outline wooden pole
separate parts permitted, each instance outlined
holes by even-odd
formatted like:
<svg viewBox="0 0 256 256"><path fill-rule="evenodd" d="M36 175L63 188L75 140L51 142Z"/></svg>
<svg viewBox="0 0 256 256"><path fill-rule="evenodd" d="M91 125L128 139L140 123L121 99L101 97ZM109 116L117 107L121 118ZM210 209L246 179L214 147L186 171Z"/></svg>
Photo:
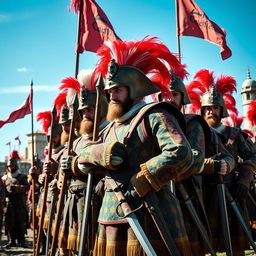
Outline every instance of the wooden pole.
<svg viewBox="0 0 256 256"><path fill-rule="evenodd" d="M177 43L178 57L181 64L181 50L180 43L179 28L179 12L178 8L179 8L177 0L175 0L176 12L176 29L177 27L176 33L177 39Z"/></svg>

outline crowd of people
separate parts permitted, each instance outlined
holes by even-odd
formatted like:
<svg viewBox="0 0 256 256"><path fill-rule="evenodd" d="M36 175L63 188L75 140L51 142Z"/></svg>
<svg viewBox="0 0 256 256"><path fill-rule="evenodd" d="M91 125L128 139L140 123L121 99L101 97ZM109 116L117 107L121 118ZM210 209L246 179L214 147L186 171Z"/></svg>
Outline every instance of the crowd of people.
<svg viewBox="0 0 256 256"><path fill-rule="evenodd" d="M43 255L112 255L172 255L197 256L222 252L236 256L245 255L244 251L252 247L255 251L256 205L255 187L256 157L255 144L248 134L239 127L227 124L227 117L237 115L233 93L236 89L236 82L233 77L225 75L216 78L213 71L205 70L198 71L191 82L185 86L183 81L188 75L184 65L156 38L146 37L140 41L118 41L105 43L98 51L100 58L94 70L82 70L76 78L64 78L60 87L60 93L54 102L57 112L47 111L38 114L37 120L42 123L49 142L43 162L35 160L35 165L31 167L27 176L19 172L16 158L12 156L7 164L7 172L2 178L1 206L6 201L5 229L10 239L6 247L25 246L24 234L30 214L27 208L26 201L32 202L32 194L37 193L35 211L36 218L31 228L37 230L34 245L34 255L38 255L39 249ZM145 98L152 98L151 103L146 103ZM32 181L36 184L32 190Z"/></svg>

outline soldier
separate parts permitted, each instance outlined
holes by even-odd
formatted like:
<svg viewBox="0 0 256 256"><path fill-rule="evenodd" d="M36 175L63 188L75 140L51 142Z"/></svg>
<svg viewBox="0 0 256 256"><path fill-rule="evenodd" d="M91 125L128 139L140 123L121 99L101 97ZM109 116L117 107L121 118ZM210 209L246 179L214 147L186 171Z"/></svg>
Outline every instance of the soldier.
<svg viewBox="0 0 256 256"><path fill-rule="evenodd" d="M78 173L72 173L69 178L70 182L67 199L63 213L63 220L59 236L59 248L65 248L73 253L71 255L78 255L79 241L80 237L84 206L86 183L87 181L87 175L80 172ZM79 112L82 119L80 126L80 132L81 136L74 141L73 150L78 156L82 150L92 139L95 113L96 95L96 89L95 87L96 81L92 70L81 70L78 75L78 80L82 86L80 91L79 102ZM107 102L104 96L102 96L101 105L101 110L102 108L100 119L101 123L100 130L108 123L104 122L107 108ZM94 200L95 204L93 210L97 212L96 205L100 204L100 200Z"/></svg>
<svg viewBox="0 0 256 256"><path fill-rule="evenodd" d="M200 70L195 76L193 81L197 88L199 83L201 88L205 88L205 93L201 95L201 111L202 115L209 125L222 134L225 139L225 147L234 158L236 163L234 170L227 175L223 177L224 183L237 201L243 214L245 219L248 219L245 215L246 209L243 200L246 196L248 192L248 188L252 178L253 172L256 166L256 159L246 142L239 128L226 126L221 123L222 118L224 118L228 116L227 108L232 112L236 111L234 98L232 97L232 93L235 89L236 82L232 77L226 76L221 76L215 83L213 76L213 72L206 70ZM218 214L212 209L217 209L218 205L216 186L213 186L216 181L212 176L204 176L205 202L207 202L208 214L213 236L213 243L217 251L225 251L224 246L223 236L218 226ZM244 255L244 250L248 249L249 245L246 237L234 213L230 207L228 209L232 246L234 255ZM243 161L243 162L238 169L238 160L239 156ZM227 107L226 106L223 96L227 97ZM213 166L213 163L208 162L208 167Z"/></svg>
<svg viewBox="0 0 256 256"><path fill-rule="evenodd" d="M51 134L53 142L52 149L53 153L51 158L44 162L42 175L40 173L38 180L41 185L44 185L46 174L49 174L49 181L47 197L46 202L46 208L43 225L44 234L42 236L42 249L41 254L45 253L45 236L47 232L48 225L51 200L50 183L54 178L57 172L58 168L58 163L65 147L61 143L62 126L59 124L57 119L54 123L52 129L50 129L51 117L51 112L49 111L38 113L37 117L37 121L42 123L43 129L49 140ZM42 189L41 194L39 202L37 209L37 215L40 220L41 215L41 211L44 193L43 188Z"/></svg>
<svg viewBox="0 0 256 256"><path fill-rule="evenodd" d="M142 98L160 90L156 85L161 86L159 81L164 81L168 84L171 77L163 61L167 61L171 67L178 69L180 65L177 59L173 56L165 45L158 43L156 38L146 38L140 41L132 42L122 41L108 42L98 50L98 54L102 56L96 69L106 77L106 84L105 88L109 102L107 120L111 122L104 131L101 138L102 143L89 145L82 150L78 156L72 159L72 170L86 174L94 165L108 169L115 183L130 195L130 204L134 207L151 191L156 192L160 207L167 223L167 227L172 235L177 246L183 255L190 255L191 252L177 199L170 191L168 184L170 180L174 179L188 170L193 161L191 149L179 125L183 125L184 120L179 111L170 105L160 103L159 106L154 104L146 105ZM105 192L98 219L99 225L98 232L94 248L94 255L143 255L143 250L140 244L127 220L119 216L122 212L118 206L118 200L112 186L108 183L109 177L105 178ZM169 255L149 214L144 207L135 212L138 219L158 255ZM152 81L145 75L155 72L159 75L159 80ZM131 133L127 134L129 128L133 128ZM68 160L62 166L68 165ZM136 233L137 229L133 227Z"/></svg>
<svg viewBox="0 0 256 256"><path fill-rule="evenodd" d="M9 159L7 163L7 172L2 178L6 191L6 197L7 209L5 219L5 227L8 233L10 239L9 243L4 247L6 248L13 247L17 246L16 241L17 240L19 246L26 247L25 238L25 227L27 214L26 203L26 193L29 189L29 185L27 181L27 176L19 171L18 160L20 159L17 151L15 149L11 154Z"/></svg>
<svg viewBox="0 0 256 256"><path fill-rule="evenodd" d="M204 167L205 155L209 156L209 148L213 146L212 139L213 135L217 137L213 129L210 129L205 120L201 116L194 114L184 114L187 123L186 136L191 146L194 157L194 161L188 172L185 173L175 180L175 182L179 187L180 182L184 186L188 193L189 198L191 198L197 212L200 217L203 224L208 228L208 220L205 214L205 208L203 202L202 185L201 180L205 170ZM169 93L162 93L157 95L158 99L169 103L184 112L186 105L191 104L191 102L182 78L176 74L171 70L172 78L169 85ZM193 255L204 255L205 253L204 247L205 247L204 243L196 225L195 225L191 216L184 204L184 199L179 190L176 190L178 199L182 202L181 207L188 236L190 242ZM225 161L226 160L232 166L232 158L226 150L220 144L220 148L222 152L221 158ZM221 143L219 139L217 143Z"/></svg>

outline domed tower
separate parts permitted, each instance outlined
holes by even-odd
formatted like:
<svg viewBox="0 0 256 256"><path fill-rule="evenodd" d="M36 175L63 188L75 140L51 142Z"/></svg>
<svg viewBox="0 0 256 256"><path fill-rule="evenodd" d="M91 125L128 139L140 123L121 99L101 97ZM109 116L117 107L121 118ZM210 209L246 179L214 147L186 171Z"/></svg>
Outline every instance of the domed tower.
<svg viewBox="0 0 256 256"><path fill-rule="evenodd" d="M256 81L252 79L250 74L250 70L248 68L248 75L247 79L243 82L241 92L242 96L243 108L243 114L245 118L244 121L244 128L250 130L254 132L255 135L255 131L256 130L252 129L251 123L248 121L247 116L248 109L249 105L250 102L256 100Z"/></svg>

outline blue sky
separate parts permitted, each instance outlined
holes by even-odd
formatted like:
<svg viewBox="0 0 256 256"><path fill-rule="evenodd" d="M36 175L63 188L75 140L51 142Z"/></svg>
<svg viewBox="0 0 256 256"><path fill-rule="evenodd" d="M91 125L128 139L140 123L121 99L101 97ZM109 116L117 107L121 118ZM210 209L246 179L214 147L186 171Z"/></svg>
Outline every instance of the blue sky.
<svg viewBox="0 0 256 256"><path fill-rule="evenodd" d="M0 120L6 119L11 112L20 106L27 96L29 89L29 80L33 78L35 87L34 96L34 114L51 109L51 105L58 92L57 88L61 80L68 76L74 76L76 31L77 31L77 17L73 12L68 13L69 0L58 1L46 0L14 0L10 1L1 1L0 6L0 96ZM227 42L233 53L232 57L222 62L220 55L220 47L201 39L193 37L181 37L181 44L182 62L187 64L191 79L198 69L206 68L214 70L217 75L221 73L235 76L238 85L237 104L242 115L240 90L242 83L247 77L247 68L250 67L252 78L256 79L256 57L255 40L256 36L255 19L256 2L254 0L234 1L224 1L220 0L210 1L196 0L197 4L203 9L210 19L214 21L227 32ZM97 2L106 13L120 38L130 40L143 38L145 35L156 36L169 47L172 52L177 52L175 13L175 0L131 0L127 1L107 0L98 0ZM17 142L13 139L19 135L22 143L20 149L22 154L27 143L26 134L31 132L30 115L11 124L7 124L0 129L0 162L10 152L5 143L10 142L17 147ZM80 55L80 68L93 68L97 58L94 53L87 52ZM35 122L35 129L41 129L40 125Z"/></svg>

